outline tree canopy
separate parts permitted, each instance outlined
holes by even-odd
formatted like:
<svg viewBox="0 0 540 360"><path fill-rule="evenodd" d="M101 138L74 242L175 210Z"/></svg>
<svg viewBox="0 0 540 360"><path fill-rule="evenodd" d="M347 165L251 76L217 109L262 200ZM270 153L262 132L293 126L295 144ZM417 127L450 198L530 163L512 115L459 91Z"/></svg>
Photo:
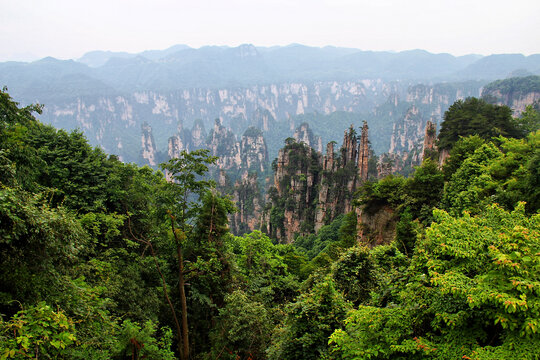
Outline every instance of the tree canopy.
<svg viewBox="0 0 540 360"><path fill-rule="evenodd" d="M464 100L457 100L445 113L438 139L438 147L441 149L451 149L460 137L466 137L472 135L477 135L485 139L490 139L497 136L512 137L518 137L520 134L512 117L512 111L508 106L494 105L488 103L484 100L472 97Z"/></svg>

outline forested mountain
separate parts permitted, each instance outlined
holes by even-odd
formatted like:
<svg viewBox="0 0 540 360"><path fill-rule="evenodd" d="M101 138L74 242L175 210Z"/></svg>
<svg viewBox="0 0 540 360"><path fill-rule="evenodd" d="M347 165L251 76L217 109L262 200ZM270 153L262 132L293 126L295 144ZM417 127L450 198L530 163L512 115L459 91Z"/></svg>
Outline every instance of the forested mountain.
<svg viewBox="0 0 540 360"><path fill-rule="evenodd" d="M521 118L513 118L509 107L474 98L457 101L445 112L437 144L451 155L440 169L434 160L440 157L433 142L426 142L423 164L409 177L390 175L379 180L370 176L368 125L358 137L354 127L350 127L337 154L331 141L323 158L300 140L311 138L307 127L287 141L274 166L276 194L268 220L268 234L255 230L238 237L229 232L227 215L235 210L230 200L220 194L205 175L218 159L205 150L180 151L160 167L171 181L158 171L121 162L88 144L81 132L66 132L38 122L31 113L40 113L40 106L20 107L5 91L0 92L0 357L7 359L41 358L72 359L320 359L457 359L538 359L539 336L540 230L540 115L531 107ZM271 238L291 224L300 226L282 237L287 245ZM262 132L253 128L244 136L256 140ZM216 121L212 137L226 130ZM434 138L431 124L424 133ZM240 182L246 186L252 182L249 176Z"/></svg>
<svg viewBox="0 0 540 360"><path fill-rule="evenodd" d="M515 115L518 116L525 110L527 106L531 106L540 111L540 76L523 76L521 77L514 77L502 80L498 80L485 86L482 92L482 97L490 102L506 105L512 108Z"/></svg>
<svg viewBox="0 0 540 360"><path fill-rule="evenodd" d="M95 51L76 61L47 58L31 63L0 63L0 85L7 85L0 94L0 359L400 359L539 359L540 327L540 174L539 55L450 56L417 50L395 53L331 47L315 48L299 45L265 48L252 46L191 48L179 44L166 50L132 54Z"/></svg>
<svg viewBox="0 0 540 360"><path fill-rule="evenodd" d="M345 128L352 124L359 127L365 119L370 122L373 148L377 154L409 152L419 140L428 119L440 124L443 113L456 99L480 95L481 87L488 81L521 71L536 73L540 70L540 56L496 55L485 57L473 55L457 57L447 54L433 54L419 50L395 53L362 51L357 49L329 47L319 48L294 44L289 46L266 48L244 45L235 48L211 46L194 49L179 44L165 50L146 51L136 54L97 51L88 53L76 61L47 58L30 63L10 62L0 63L0 85L9 87L11 94L24 104L37 103L46 104L40 120L60 128L82 130L92 144L119 156L123 161L153 164L141 154L145 151L141 138L148 123L154 137L155 159L168 152L168 139L184 129L191 128L199 118L208 130L218 117L224 126L231 129L239 142L247 127L254 126L263 131L269 147L270 158L274 158L284 139L292 135L299 124L307 121L315 133L321 136L324 143L342 139L337 127L327 127L328 122L338 121ZM413 131L410 123L411 111L421 124Z"/></svg>

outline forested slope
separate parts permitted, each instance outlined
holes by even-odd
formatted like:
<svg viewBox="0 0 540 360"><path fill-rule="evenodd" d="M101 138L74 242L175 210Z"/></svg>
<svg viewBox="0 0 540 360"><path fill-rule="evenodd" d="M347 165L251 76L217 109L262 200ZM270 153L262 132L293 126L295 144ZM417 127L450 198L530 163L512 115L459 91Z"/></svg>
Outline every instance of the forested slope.
<svg viewBox="0 0 540 360"><path fill-rule="evenodd" d="M446 114L440 144L451 155L441 170L429 156L410 178L391 176L365 184L355 196L353 212L335 218L316 233L298 237L290 244L278 244L258 230L237 238L228 232L227 215L234 210L230 200L220 195L203 175L217 159L204 150L180 153L161 168L175 182L167 182L160 171L123 163L88 144L80 132L65 132L39 123L32 115L39 107L20 108L4 89L0 95L0 358L109 359L420 359L538 359L540 314L540 137L538 115L532 108L525 118L513 119L510 111L470 98L452 106ZM375 212L382 207L391 208L396 218L395 237L388 243L374 247L368 229L359 221L358 213ZM462 119L456 129L454 119Z"/></svg>

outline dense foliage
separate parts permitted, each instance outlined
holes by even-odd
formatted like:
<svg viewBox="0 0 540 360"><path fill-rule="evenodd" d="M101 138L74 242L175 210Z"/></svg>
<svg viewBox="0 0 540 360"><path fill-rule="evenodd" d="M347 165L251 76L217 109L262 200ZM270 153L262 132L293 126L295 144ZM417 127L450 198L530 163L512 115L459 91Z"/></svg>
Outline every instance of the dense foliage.
<svg viewBox="0 0 540 360"><path fill-rule="evenodd" d="M524 95L533 92L540 92L540 76L536 75L530 75L532 76L516 77L501 80L497 80L486 85L482 91L482 96L495 96L494 93L501 94L498 96L515 96Z"/></svg>
<svg viewBox="0 0 540 360"><path fill-rule="evenodd" d="M540 315L540 132L534 130L519 138L502 137L505 120L494 129L487 130L474 120L470 133L454 133L455 118L447 117L443 128L452 131L450 157L442 170L429 158L409 177L391 176L364 184L356 196L357 211L341 215L315 233L307 226L292 244L278 244L260 230L234 237L228 230L228 215L235 210L231 200L220 195L205 175L216 159L205 150L187 152L161 166L170 182L160 172L123 163L90 146L79 132L67 132L42 125L32 115L40 106L20 108L4 90L0 95L0 359L266 359L538 359ZM373 215L386 208L395 225L392 242L375 246L359 214ZM289 140L289 166L317 175L318 156L301 145ZM453 104L476 119L483 119L487 105L474 99ZM290 175L280 183L290 197L299 196L305 204L305 179L294 174L298 188L292 192ZM270 215L272 224L282 224L285 210L295 209L289 198L275 199L280 208ZM303 206L305 218L313 218L313 208ZM527 116L534 120L539 115L531 107ZM506 120L506 109L490 108L489 112L501 112Z"/></svg>
<svg viewBox="0 0 540 360"><path fill-rule="evenodd" d="M477 135L485 139L489 139L496 136L513 137L519 136L520 133L512 117L512 110L507 106L493 105L488 103L484 100L475 98L466 98L468 99L456 101L445 113L438 139L438 146L442 149L450 149L458 141L460 136L464 137L472 135Z"/></svg>

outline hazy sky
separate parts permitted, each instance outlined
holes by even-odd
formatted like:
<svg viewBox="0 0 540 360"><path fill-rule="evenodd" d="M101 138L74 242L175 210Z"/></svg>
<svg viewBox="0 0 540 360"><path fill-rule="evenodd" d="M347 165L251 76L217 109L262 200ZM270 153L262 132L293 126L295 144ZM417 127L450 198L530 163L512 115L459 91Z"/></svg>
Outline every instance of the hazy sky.
<svg viewBox="0 0 540 360"><path fill-rule="evenodd" d="M448 52L455 55L474 53L486 55L496 53L540 53L540 0L370 0L148 0L0 0L0 61L13 60L29 60L46 56L61 58L77 58L92 50L105 50L137 52L149 49L164 49L175 44L186 44L196 48L205 45L239 45L247 42L259 46L283 45L298 43L314 46L332 45L359 48L365 50L390 50L425 49L431 52Z"/></svg>

